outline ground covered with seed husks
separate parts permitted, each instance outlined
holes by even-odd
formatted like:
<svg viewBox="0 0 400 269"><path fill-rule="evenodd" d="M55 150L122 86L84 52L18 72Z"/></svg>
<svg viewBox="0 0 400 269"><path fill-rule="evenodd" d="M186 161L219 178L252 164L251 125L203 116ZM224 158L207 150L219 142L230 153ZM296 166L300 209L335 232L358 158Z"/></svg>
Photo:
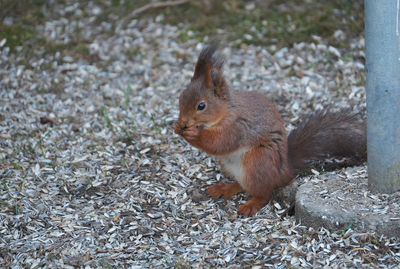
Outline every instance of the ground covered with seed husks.
<svg viewBox="0 0 400 269"><path fill-rule="evenodd" d="M29 268L46 267L50 268L141 267L267 267L271 266L279 268L316 267L395 267L400 261L400 243L394 239L350 229L339 231L307 228L287 214L284 205L272 202L253 217L245 218L237 215L237 207L248 199L246 194L236 195L230 200L212 200L205 192L206 186L221 180L228 180L220 171L214 159L193 148L172 132L170 126L178 116L178 95L190 80L198 53L207 43L207 39L177 40L187 24L173 25L163 22L163 16L132 18L125 24L117 23L122 19L110 13L105 21L98 18L104 8L88 1L84 6L65 1L55 6L47 20L35 28L45 44L54 44L51 50L39 49L29 50L29 43L11 50L3 39L0 43L0 267ZM334 48L323 38L314 35L309 42L295 43L292 47L259 46L225 42L221 44L221 53L226 59L224 70L227 80L233 89L260 91L275 101L289 129L303 116L328 104L338 107L353 107L356 112L365 109L364 37L348 38L340 29L334 33L335 39L347 40L347 48ZM80 54L70 53L74 48L63 46L78 38L87 45Z"/></svg>

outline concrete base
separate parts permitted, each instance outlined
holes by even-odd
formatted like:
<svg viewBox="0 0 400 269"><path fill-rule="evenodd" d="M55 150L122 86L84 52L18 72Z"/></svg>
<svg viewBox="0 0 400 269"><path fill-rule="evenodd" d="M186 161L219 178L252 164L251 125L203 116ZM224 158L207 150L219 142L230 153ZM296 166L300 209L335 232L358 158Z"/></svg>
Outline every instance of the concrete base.
<svg viewBox="0 0 400 269"><path fill-rule="evenodd" d="M306 182L298 188L296 196L295 212L296 218L304 225L316 228L324 227L332 230L341 231L350 228L354 231L359 232L374 232L388 236L400 238L400 192L393 194L374 194L369 192L366 167L354 167L344 169L339 172L329 173L311 177L310 181Z"/></svg>

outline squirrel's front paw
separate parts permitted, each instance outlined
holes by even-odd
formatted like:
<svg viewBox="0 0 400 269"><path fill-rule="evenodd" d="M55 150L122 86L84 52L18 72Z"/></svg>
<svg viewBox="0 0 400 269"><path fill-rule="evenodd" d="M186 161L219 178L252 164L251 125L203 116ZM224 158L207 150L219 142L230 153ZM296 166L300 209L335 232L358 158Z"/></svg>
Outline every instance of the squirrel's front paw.
<svg viewBox="0 0 400 269"><path fill-rule="evenodd" d="M198 140L200 132L201 131L197 128L195 127L189 127L183 131L182 135L185 139L189 141L193 141Z"/></svg>
<svg viewBox="0 0 400 269"><path fill-rule="evenodd" d="M211 195L213 199L217 199L221 197L223 195L222 186L223 183L218 183L220 184L215 184L208 187L207 189L207 193Z"/></svg>
<svg viewBox="0 0 400 269"><path fill-rule="evenodd" d="M180 126L178 122L175 122L172 126L172 128L176 134L180 134L181 127Z"/></svg>

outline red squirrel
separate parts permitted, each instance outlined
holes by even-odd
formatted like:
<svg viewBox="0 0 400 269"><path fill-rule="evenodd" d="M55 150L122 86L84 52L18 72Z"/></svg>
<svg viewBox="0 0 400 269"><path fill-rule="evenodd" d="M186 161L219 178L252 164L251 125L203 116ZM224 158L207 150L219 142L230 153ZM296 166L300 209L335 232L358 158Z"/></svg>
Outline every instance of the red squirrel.
<svg viewBox="0 0 400 269"><path fill-rule="evenodd" d="M334 113L329 109L318 111L301 121L296 128L287 137L283 121L275 105L263 94L253 91L234 91L230 89L222 73L223 59L216 53L217 45L210 45L201 51L195 67L194 74L188 86L180 95L179 104L180 111L178 120L173 126L174 131L192 145L217 158L224 172L229 176L235 179L235 183L222 183L211 185L206 191L215 199L222 197L227 199L239 192L244 191L251 195L251 199L238 207L238 212L245 216L253 215L269 202L275 189L288 185L297 174L310 166L310 161L317 160L322 160L327 157L349 157L365 160L366 156L366 123L358 119L357 115L346 109Z"/></svg>

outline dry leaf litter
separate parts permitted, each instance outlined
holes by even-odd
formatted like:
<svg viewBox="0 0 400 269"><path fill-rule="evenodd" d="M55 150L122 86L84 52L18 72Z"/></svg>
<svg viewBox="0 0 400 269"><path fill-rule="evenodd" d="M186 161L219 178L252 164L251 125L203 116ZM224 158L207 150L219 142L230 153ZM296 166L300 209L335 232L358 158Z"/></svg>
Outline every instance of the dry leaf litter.
<svg viewBox="0 0 400 269"><path fill-rule="evenodd" d="M0 201L0 266L16 268L48 268L143 267L156 268L180 266L237 268L242 267L306 267L313 268L364 267L395 268L400 260L400 243L394 239L354 230L341 231L317 230L305 227L286 214L283 206L275 203L265 207L254 217L242 218L236 213L237 206L249 199L245 194L237 195L231 200L212 200L205 192L206 186L221 180L227 180L213 159L190 146L172 132L170 126L178 115L178 96L190 79L198 53L208 41L199 43L193 39L180 44L176 38L187 25L173 26L163 24L162 18L133 20L123 27L113 29L111 22L96 23L96 16L103 11L91 2L87 5L56 6L54 19L38 27L39 33L52 42L63 44L74 40L77 27L89 47L88 57L74 58L63 52L32 51L32 57L27 64L17 51L12 54L0 39ZM340 50L329 45L315 35L309 43L299 43L290 48L248 46L236 50L229 42L220 52L226 57L225 74L233 89L262 91L276 102L290 130L299 118L330 103L336 107L351 106L357 111L365 108L364 38L349 40L349 48ZM117 25L119 18L110 15L109 20ZM356 168L365 175L366 167ZM335 35L345 38L339 30Z"/></svg>

